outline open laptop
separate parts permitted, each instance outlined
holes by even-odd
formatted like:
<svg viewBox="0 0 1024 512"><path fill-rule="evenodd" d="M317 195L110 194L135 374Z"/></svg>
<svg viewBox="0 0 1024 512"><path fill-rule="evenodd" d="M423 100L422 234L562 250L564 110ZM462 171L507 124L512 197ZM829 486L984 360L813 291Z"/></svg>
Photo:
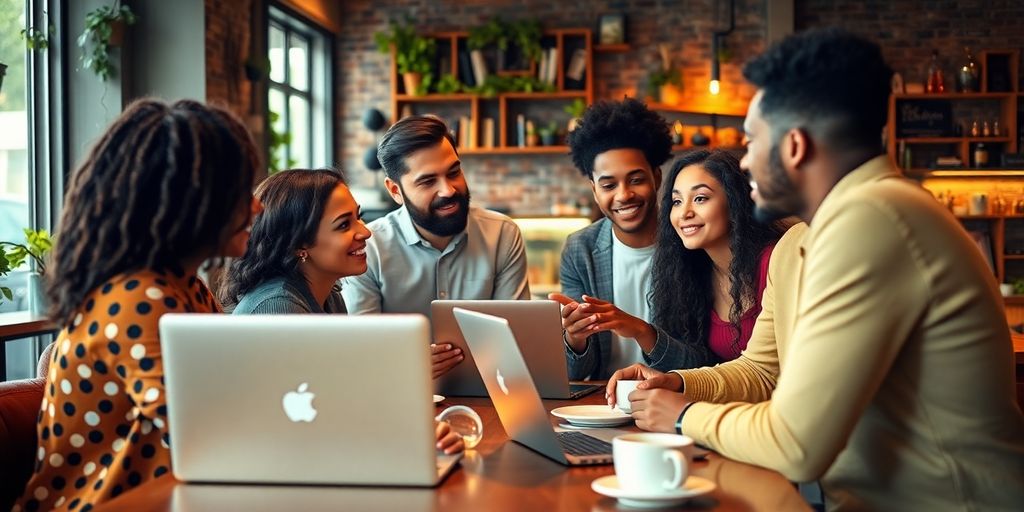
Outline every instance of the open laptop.
<svg viewBox="0 0 1024 512"><path fill-rule="evenodd" d="M503 426L511 439L560 463L568 465L612 464L612 447L609 441L615 435L627 433L621 430L603 429L589 429L556 432L549 419L509 323L506 319L461 308L454 308L453 313L474 355L475 362Z"/></svg>
<svg viewBox="0 0 1024 512"><path fill-rule="evenodd" d="M172 464L175 477L186 482L216 482L436 486L460 458L436 453L434 411L430 389L429 324L423 315L278 315L166 314L159 321L167 400Z"/></svg>
<svg viewBox="0 0 1024 512"><path fill-rule="evenodd" d="M474 363L472 350L467 350L466 342L452 313L453 308L457 307L505 318L510 324L523 358L541 396L548 399L576 399L603 388L599 385L569 384L561 322L560 305L554 300L434 300L431 305L431 319L433 330L433 338L436 343L449 342L462 349L467 359L435 381L435 391L443 395L456 396L487 396L487 390Z"/></svg>

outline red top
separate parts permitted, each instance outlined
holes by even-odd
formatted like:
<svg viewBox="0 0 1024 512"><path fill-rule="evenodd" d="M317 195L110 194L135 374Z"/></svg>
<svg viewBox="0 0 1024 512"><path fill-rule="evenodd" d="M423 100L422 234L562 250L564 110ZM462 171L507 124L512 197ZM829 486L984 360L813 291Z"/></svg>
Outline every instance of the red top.
<svg viewBox="0 0 1024 512"><path fill-rule="evenodd" d="M711 315L711 325L709 331L708 344L715 355L726 361L736 359L745 348L750 338L755 321L761 310L761 299L766 285L770 256L774 247L774 243L763 250L758 268L758 287L755 304L741 316L740 322L741 326L741 335L738 344L734 347L733 340L736 333L728 320L723 320L712 308Z"/></svg>

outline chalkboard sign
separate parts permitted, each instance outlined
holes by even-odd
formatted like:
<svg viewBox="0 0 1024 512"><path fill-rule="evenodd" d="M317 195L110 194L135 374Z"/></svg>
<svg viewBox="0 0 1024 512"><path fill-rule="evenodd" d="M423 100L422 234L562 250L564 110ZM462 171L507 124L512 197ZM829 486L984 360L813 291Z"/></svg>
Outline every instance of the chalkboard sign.
<svg viewBox="0 0 1024 512"><path fill-rule="evenodd" d="M914 137L938 137L954 135L954 127L951 102L944 100L903 100L896 103L896 134L897 138Z"/></svg>

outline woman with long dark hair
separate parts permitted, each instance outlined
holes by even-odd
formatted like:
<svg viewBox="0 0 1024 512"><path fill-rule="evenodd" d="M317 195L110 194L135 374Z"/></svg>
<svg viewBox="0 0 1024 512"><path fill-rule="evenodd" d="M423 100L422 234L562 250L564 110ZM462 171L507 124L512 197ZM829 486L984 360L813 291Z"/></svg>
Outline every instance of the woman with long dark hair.
<svg viewBox="0 0 1024 512"><path fill-rule="evenodd" d="M643 355L651 367L661 371L705 366L737 358L749 339L754 322L760 311L760 298L765 286L771 250L783 231L778 225L765 225L755 220L748 178L741 170L737 158L723 151L698 150L687 154L676 161L662 185L656 246L652 266L652 287L648 298L652 312L652 322L648 323L625 313L610 303L585 296L592 315L582 320L593 333L610 329L621 337L636 339L640 345L654 347Z"/></svg>
<svg viewBox="0 0 1024 512"><path fill-rule="evenodd" d="M783 232L780 226L763 224L754 218L754 208L748 176L741 171L738 160L728 152L699 150L686 154L676 161L666 179L662 194L659 230L653 264L656 273L649 299L652 306L652 323L672 337L682 341L685 349L697 352L706 351L711 362L735 359L745 347L758 314L771 251Z"/></svg>
<svg viewBox="0 0 1024 512"><path fill-rule="evenodd" d="M224 278L222 298L226 304L233 305L233 314L304 314L313 313L346 314L345 308L337 282L342 277L362 274L367 268L365 248L371 233L362 221L359 207L340 172L328 169L292 169L275 174L261 183L255 193L263 209L254 219L245 255L234 260ZM436 447L449 454L464 450L464 441L446 422L438 422L436 430Z"/></svg>
<svg viewBox="0 0 1024 512"><path fill-rule="evenodd" d="M322 313L345 313L345 307L336 282L342 277L361 274L366 271L365 246L371 233L360 219L359 209L341 173L326 169L313 170L293 169L277 173L260 184L255 194L263 206L263 210L254 221L246 255L234 260L225 276L225 285L222 290L222 301L237 314Z"/></svg>
<svg viewBox="0 0 1024 512"><path fill-rule="evenodd" d="M251 215L257 207L250 192L260 165L257 149L241 121L226 111L188 100L169 104L147 98L132 103L109 127L71 178L47 278L52 320L63 328L54 343L38 425L38 456L33 474L16 510L87 510L170 471L169 441L158 321L163 314L175 312L220 312L220 306L196 274L202 262L211 258L240 256L245 249Z"/></svg>

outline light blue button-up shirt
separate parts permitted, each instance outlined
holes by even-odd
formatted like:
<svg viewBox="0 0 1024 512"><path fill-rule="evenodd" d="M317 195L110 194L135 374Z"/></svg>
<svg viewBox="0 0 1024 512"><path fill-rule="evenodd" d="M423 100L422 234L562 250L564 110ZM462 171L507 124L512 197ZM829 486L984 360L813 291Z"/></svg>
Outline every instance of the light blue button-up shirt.
<svg viewBox="0 0 1024 512"><path fill-rule="evenodd" d="M430 302L435 299L474 300L529 299L530 295L527 279L527 261L522 236L517 225L507 216L474 206L470 207L466 229L452 238L443 250L436 249L419 234L404 206L367 225L372 233L366 249L368 269L363 275L342 278L342 294L349 314L384 313L420 313L430 318Z"/></svg>

